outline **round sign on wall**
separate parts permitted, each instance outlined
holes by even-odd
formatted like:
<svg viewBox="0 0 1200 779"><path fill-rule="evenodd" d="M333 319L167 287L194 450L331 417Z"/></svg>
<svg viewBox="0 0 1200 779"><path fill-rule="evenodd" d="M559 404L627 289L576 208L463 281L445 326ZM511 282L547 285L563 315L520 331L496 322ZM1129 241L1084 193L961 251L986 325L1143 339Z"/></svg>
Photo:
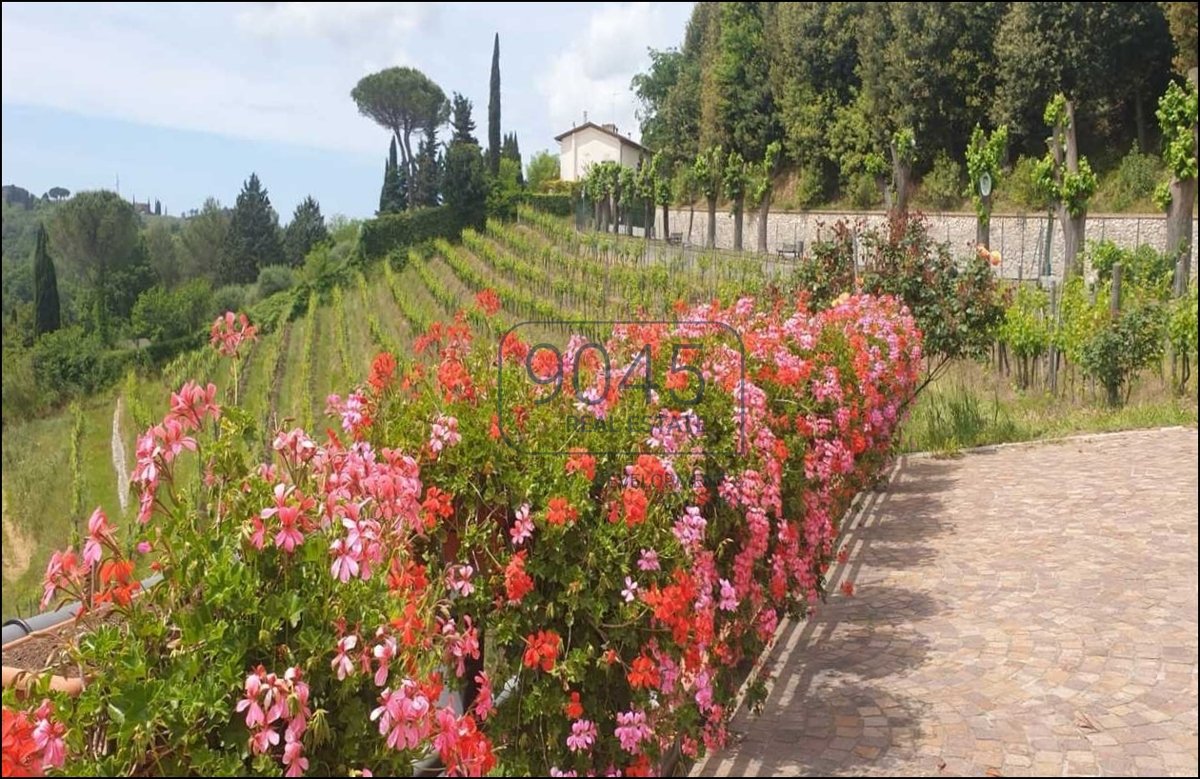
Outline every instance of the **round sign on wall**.
<svg viewBox="0 0 1200 779"><path fill-rule="evenodd" d="M990 174L985 172L980 176L979 183L979 188L981 196L986 197L990 195L992 188L992 180Z"/></svg>

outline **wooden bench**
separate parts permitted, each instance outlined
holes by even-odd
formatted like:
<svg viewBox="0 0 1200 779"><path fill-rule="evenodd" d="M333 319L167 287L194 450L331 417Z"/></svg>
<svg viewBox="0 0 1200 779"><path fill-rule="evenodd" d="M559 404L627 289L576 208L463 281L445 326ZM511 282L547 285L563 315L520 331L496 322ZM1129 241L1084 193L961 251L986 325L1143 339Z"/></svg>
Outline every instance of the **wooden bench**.
<svg viewBox="0 0 1200 779"><path fill-rule="evenodd" d="M671 232L667 239L667 244L677 245L681 245L682 243L683 236L682 232Z"/></svg>
<svg viewBox="0 0 1200 779"><path fill-rule="evenodd" d="M782 258L787 258L798 259L803 252L803 242L799 241L792 243L783 243L778 247L777 254Z"/></svg>

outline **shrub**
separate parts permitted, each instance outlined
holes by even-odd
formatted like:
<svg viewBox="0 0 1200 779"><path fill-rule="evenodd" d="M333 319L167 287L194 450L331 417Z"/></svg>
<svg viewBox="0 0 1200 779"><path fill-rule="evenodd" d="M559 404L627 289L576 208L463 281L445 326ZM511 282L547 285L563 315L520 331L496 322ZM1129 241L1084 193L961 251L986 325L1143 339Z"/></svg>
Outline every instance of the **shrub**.
<svg viewBox="0 0 1200 779"><path fill-rule="evenodd" d="M1039 159L1023 156L1018 158L1009 176L1005 179L1009 197L1017 206L1030 211L1044 211L1049 205L1039 182Z"/></svg>
<svg viewBox="0 0 1200 779"><path fill-rule="evenodd" d="M1105 389L1108 402L1111 406L1120 405L1128 396L1132 381L1141 370L1161 358L1164 340L1165 312L1163 307L1155 302L1144 302L1124 309L1116 321L1100 328L1090 340L1084 344L1080 357L1080 366L1084 373L1096 379Z"/></svg>
<svg viewBox="0 0 1200 779"><path fill-rule="evenodd" d="M1152 201L1155 189L1164 174L1164 167L1160 159L1155 155L1139 153L1135 147L1123 158L1118 167L1109 174L1101 185L1096 198L1097 204L1114 211L1125 211L1136 205L1146 204Z"/></svg>
<svg viewBox="0 0 1200 779"><path fill-rule="evenodd" d="M323 298L335 287L348 282L350 269L348 261L338 259L335 255L335 248L326 244L319 244L312 249L306 257L303 268L299 271L299 277L302 282L302 287L298 292L302 295L309 292L315 292Z"/></svg>
<svg viewBox="0 0 1200 779"><path fill-rule="evenodd" d="M257 323L262 332L270 332L292 318L297 310L296 302L297 298L295 289L288 289L274 294L261 300L251 307L248 313L250 319Z"/></svg>
<svg viewBox="0 0 1200 779"><path fill-rule="evenodd" d="M988 354L1004 312L993 270L989 262L976 254L960 262L952 257L947 244L937 242L930 234L927 220L920 216L892 217L887 227L867 231L862 236L864 268L860 276L862 289L872 294L895 296L904 302L914 317L923 335L926 353L946 361L959 358L977 358Z"/></svg>
<svg viewBox="0 0 1200 779"><path fill-rule="evenodd" d="M378 259L393 251L406 251L408 247L437 238L451 238L457 236L459 229L452 211L445 206L392 214L388 214L364 222L359 237L362 253L369 260Z"/></svg>
<svg viewBox="0 0 1200 779"><path fill-rule="evenodd" d="M256 296L259 301L270 297L276 293L291 288L295 282L293 271L289 266L277 265L260 268L256 286Z"/></svg>
<svg viewBox="0 0 1200 779"><path fill-rule="evenodd" d="M1176 388L1181 394L1186 388L1190 375L1192 358L1197 355L1198 335L1198 306L1197 285L1192 282L1186 295L1171 300L1167 318L1167 334L1174 354L1181 362L1181 370L1178 376Z"/></svg>
<svg viewBox="0 0 1200 779"><path fill-rule="evenodd" d="M32 365L38 386L44 390L64 395L95 392L120 377L107 374L109 363L102 359L104 345L98 334L85 332L83 328L77 326L42 335L33 348Z"/></svg>
<svg viewBox="0 0 1200 779"><path fill-rule="evenodd" d="M131 319L134 335L156 341L167 341L176 340L197 332L207 324L213 309L213 294L206 280L196 279L168 292L161 286L154 287L140 295L131 315Z"/></svg>
<svg viewBox="0 0 1200 779"><path fill-rule="evenodd" d="M852 290L855 282L854 251L854 236L849 225L844 221L838 221L830 228L831 234L828 238L824 227L818 232L818 240L813 243L804 262L799 264L793 273L790 285L802 294L813 308L826 308L837 297Z"/></svg>
<svg viewBox="0 0 1200 779"><path fill-rule="evenodd" d="M1050 347L1052 334L1048 319L1048 296L1045 290L1031 284L1023 284L1017 290L1012 301L1005 311L1003 321L998 330L998 336L1009 348L1017 359L1017 384L1022 388L1028 388L1032 382L1031 361L1044 353Z"/></svg>
<svg viewBox="0 0 1200 779"><path fill-rule="evenodd" d="M1098 278L1105 281L1111 280L1113 264L1120 262L1122 266L1122 285L1133 285L1160 290L1161 295L1166 295L1174 272L1174 263L1170 257L1159 252L1149 245L1144 244L1130 250L1119 246L1109 239L1096 242L1090 242L1085 260L1096 273Z"/></svg>
<svg viewBox="0 0 1200 779"><path fill-rule="evenodd" d="M548 193L539 193L527 192L520 197L522 202L538 211L561 217L570 216L575 212L570 194Z"/></svg>
<svg viewBox="0 0 1200 779"><path fill-rule="evenodd" d="M253 293L253 285L225 285L214 290L212 298L213 309L220 311L241 311L245 309Z"/></svg>
<svg viewBox="0 0 1200 779"><path fill-rule="evenodd" d="M925 176L922 182L921 192L925 200L937 209L947 210L962 204L964 181L962 167L957 161L952 159L945 151L939 151L935 158L931 169Z"/></svg>
<svg viewBox="0 0 1200 779"><path fill-rule="evenodd" d="M872 208L878 205L881 199L880 191L874 177L867 173L858 173L849 180L847 187L846 196L854 208L863 210Z"/></svg>
<svg viewBox="0 0 1200 779"><path fill-rule="evenodd" d="M368 384L328 403L342 425L313 440L303 430L281 431L263 465L251 416L235 406L216 407L216 387L184 386L162 425L146 432L132 479L143 507L132 534L164 581L135 600L134 560L124 534L99 513L91 521L83 553L57 554L47 576L46 599L78 597L112 605L121 619L99 621L70 654L70 666L90 679L82 693L55 714L66 728L67 773L217 775L309 770L316 776L369 769L384 775L413 772L413 762L433 752L450 774L648 771L676 744L689 757L722 743L740 669L760 652L785 613L803 614L823 593L823 572L836 553L837 524L854 492L880 473L918 372L921 335L896 301L852 295L822 313L757 306L748 298L729 308L705 306L680 315L725 323L755 345L744 365L721 343L681 325L622 329L602 344L620 366L645 357L646 385L606 392L599 345L572 338L556 366L534 358L527 363L574 377L556 388L524 377L529 346L512 337L502 344L512 370L496 370L496 344L475 342L462 324L433 326L416 346L435 365L377 357ZM712 378L687 409L709 424L654 429L618 431L613 442L630 456L567 450L589 439L561 422L576 413L577 388L594 389L604 415L680 420L701 376ZM184 479L194 456L165 438L194 435L210 469L205 479ZM562 451L562 457L526 457L498 439L501 424L539 450ZM92 599L83 589L88 555L100 570ZM441 692L462 693L462 709L447 705ZM729 424L738 406L746 427Z"/></svg>

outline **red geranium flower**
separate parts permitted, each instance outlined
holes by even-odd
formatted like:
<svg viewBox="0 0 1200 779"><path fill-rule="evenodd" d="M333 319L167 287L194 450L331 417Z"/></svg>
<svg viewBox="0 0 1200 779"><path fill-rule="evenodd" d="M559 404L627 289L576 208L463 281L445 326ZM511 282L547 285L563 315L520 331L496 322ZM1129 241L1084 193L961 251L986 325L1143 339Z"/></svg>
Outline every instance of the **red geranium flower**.
<svg viewBox="0 0 1200 779"><path fill-rule="evenodd" d="M527 551L523 550L513 556L506 567L505 574L505 585L509 604L519 603L534 587L534 581L526 572L524 566Z"/></svg>
<svg viewBox="0 0 1200 779"><path fill-rule="evenodd" d="M658 687L662 681L656 664L653 659L645 655L641 655L632 662L630 671L626 674L630 684L634 689L643 688Z"/></svg>
<svg viewBox="0 0 1200 779"><path fill-rule="evenodd" d="M530 634L526 639L527 647L523 656L523 663L527 668L534 669L540 666L545 673L553 670L561 645L561 639L554 630L549 631L539 630L536 635Z"/></svg>
<svg viewBox="0 0 1200 779"><path fill-rule="evenodd" d="M589 481L593 481L595 477L596 463L595 458L581 449L572 449L566 465L566 473L581 473L585 475Z"/></svg>
<svg viewBox="0 0 1200 779"><path fill-rule="evenodd" d="M567 718L571 720L575 720L581 718L584 714L584 709L580 700L580 696L579 692L575 691L570 693L570 699L568 703L564 705L564 713Z"/></svg>
<svg viewBox="0 0 1200 779"><path fill-rule="evenodd" d="M578 511L570 505L566 498L560 497L550 498L548 506L547 522L560 526L573 522L578 518Z"/></svg>

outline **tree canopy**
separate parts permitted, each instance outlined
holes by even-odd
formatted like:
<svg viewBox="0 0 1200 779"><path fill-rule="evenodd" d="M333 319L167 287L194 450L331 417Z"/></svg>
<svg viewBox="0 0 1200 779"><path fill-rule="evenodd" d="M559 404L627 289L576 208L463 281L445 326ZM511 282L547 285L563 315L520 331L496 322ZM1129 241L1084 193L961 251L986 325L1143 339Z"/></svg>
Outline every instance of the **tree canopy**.
<svg viewBox="0 0 1200 779"><path fill-rule="evenodd" d="M452 99L451 120L452 132L451 143L456 142L478 144L478 140L474 137L476 126L472 116L473 105L471 101L460 93L455 92Z"/></svg>
<svg viewBox="0 0 1200 779"><path fill-rule="evenodd" d="M916 144L909 163L913 173L925 173L940 156L962 161L973 127L1009 126L1009 153L1040 157L1045 149L1044 105L1061 91L1077 106L1080 149L1107 162L1136 142L1146 152L1154 147L1153 105L1170 78L1172 53L1181 71L1195 62L1195 5L1187 3L1022 3L700 2L695 5L678 48L651 51L649 68L632 79L644 143L690 165L701 150L717 145L737 151L750 163L761 159L769 142L781 141L785 165L800 169L825 193L865 176L881 185L897 160L891 144L897 132L910 132Z"/></svg>
<svg viewBox="0 0 1200 779"><path fill-rule="evenodd" d="M449 104L442 89L422 72L412 67L393 67L363 77L350 94L361 113L392 132L399 141L400 160L406 170L410 188L416 172L416 156L413 152L411 138L414 132L422 133L434 131L446 122L449 116Z"/></svg>
<svg viewBox="0 0 1200 779"><path fill-rule="evenodd" d="M267 191L261 184L256 174L252 173L238 196L221 252L218 277L220 282L238 284L255 282L260 268L284 263L284 252L281 240L277 214L271 205Z"/></svg>
<svg viewBox="0 0 1200 779"><path fill-rule="evenodd" d="M544 150L533 154L527 167L526 179L530 190L537 192L543 191L544 186L549 182L560 180L560 162L559 155L548 150Z"/></svg>
<svg viewBox="0 0 1200 779"><path fill-rule="evenodd" d="M314 246L327 240L329 236L319 204L310 194L295 209L292 219L287 226L284 233L284 248L286 260L290 266L297 267L303 265L305 257Z"/></svg>

